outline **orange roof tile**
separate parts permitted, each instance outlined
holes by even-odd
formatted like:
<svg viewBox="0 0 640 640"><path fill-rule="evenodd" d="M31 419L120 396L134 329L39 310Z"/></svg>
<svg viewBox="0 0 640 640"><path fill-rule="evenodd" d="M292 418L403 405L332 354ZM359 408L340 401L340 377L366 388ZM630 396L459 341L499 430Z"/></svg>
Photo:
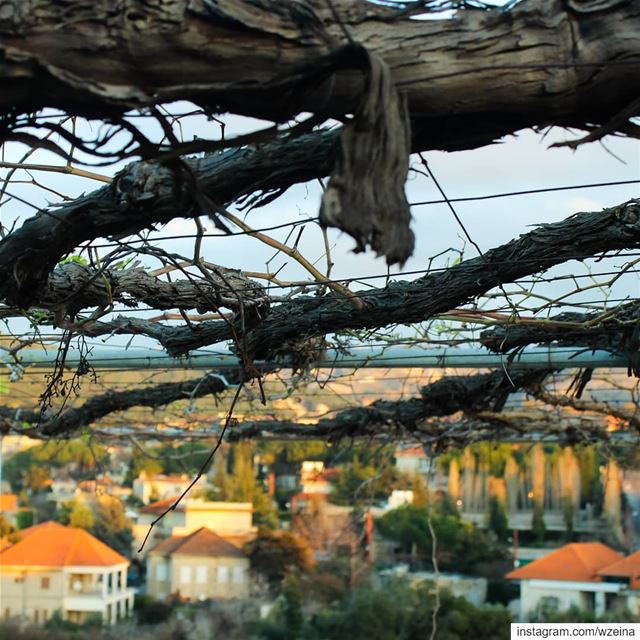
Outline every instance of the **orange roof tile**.
<svg viewBox="0 0 640 640"><path fill-rule="evenodd" d="M0 494L0 512L7 511L15 511L18 509L17 494Z"/></svg>
<svg viewBox="0 0 640 640"><path fill-rule="evenodd" d="M555 551L505 575L506 579L536 579L585 582L598 582L602 579L597 575L598 571L621 559L621 555L609 547L599 542L593 543L575 543L569 544Z"/></svg>
<svg viewBox="0 0 640 640"><path fill-rule="evenodd" d="M638 551L605 567L596 573L600 576L623 577L635 578L633 577L640 577L640 551Z"/></svg>
<svg viewBox="0 0 640 640"><path fill-rule="evenodd" d="M55 521L46 521L41 523L36 524L24 529L19 530L14 534L14 538L21 540L35 532L45 527L56 527L63 528L65 526Z"/></svg>
<svg viewBox="0 0 640 640"><path fill-rule="evenodd" d="M37 526L17 543L0 553L0 566L44 566L48 567L69 566L109 566L128 563L127 559L84 530L79 528L65 527L53 522L47 522Z"/></svg>
<svg viewBox="0 0 640 640"><path fill-rule="evenodd" d="M207 528L203 527L194 532L184 536L172 536L164 540L151 550L149 553L155 555L181 555L215 557L238 557L243 558L247 556L238 548L223 538Z"/></svg>

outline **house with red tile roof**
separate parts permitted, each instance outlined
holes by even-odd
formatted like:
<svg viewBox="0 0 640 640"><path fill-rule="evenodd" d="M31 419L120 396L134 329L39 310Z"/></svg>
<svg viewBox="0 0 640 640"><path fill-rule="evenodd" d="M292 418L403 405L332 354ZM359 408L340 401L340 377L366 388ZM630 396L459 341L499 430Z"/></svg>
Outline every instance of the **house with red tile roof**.
<svg viewBox="0 0 640 640"><path fill-rule="evenodd" d="M219 535L235 544L242 545L255 537L258 529L252 524L253 506L250 502L207 501L198 499L184 498L174 510L170 510L156 525L151 532L150 547L171 535L184 536L204 527L214 531ZM166 512L178 499L177 495L150 504L139 509L136 522L133 528L134 540L134 548L138 549L148 532L151 524L161 514Z"/></svg>
<svg viewBox="0 0 640 640"><path fill-rule="evenodd" d="M0 582L1 604L0 615L6 619L16 618L25 619L37 624L45 622L56 610L61 612L63 619L82 624L91 614L100 615L105 623L113 623L128 616L133 606L133 590L127 588L127 576L128 560L83 529L63 526L55 522L45 522L19 532L19 540L14 544L3 549L0 553Z"/></svg>
<svg viewBox="0 0 640 640"><path fill-rule="evenodd" d="M559 610L565 610L574 606L601 616L606 612L627 609L634 613L638 611L640 576L640 553L624 558L620 553L599 542L585 542L568 544L526 565L507 573L505 578L520 581L520 615L523 620L540 605L545 604Z"/></svg>
<svg viewBox="0 0 640 640"><path fill-rule="evenodd" d="M161 600L171 595L187 600L194 601L210 599L243 599L249 597L249 559L243 551L209 529L204 527L185 535L174 535L162 541L149 552L147 560L147 590L150 595Z"/></svg>

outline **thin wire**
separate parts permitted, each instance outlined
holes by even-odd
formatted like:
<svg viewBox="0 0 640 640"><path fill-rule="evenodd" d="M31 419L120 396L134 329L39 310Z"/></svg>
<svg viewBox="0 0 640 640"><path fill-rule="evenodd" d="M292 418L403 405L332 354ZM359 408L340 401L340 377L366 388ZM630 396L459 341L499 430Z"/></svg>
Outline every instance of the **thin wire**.
<svg viewBox="0 0 640 640"><path fill-rule="evenodd" d="M628 180L626 181L617 181L543 188L467 197L459 198L449 198L448 202L452 203L459 202L479 201L491 199L568 190L583 188L594 188L635 184L639 184L640 180ZM167 241L200 237L207 238L224 238L251 235L257 233L277 230L309 223L317 223L320 219L316 216L261 228L257 228L250 231L241 231L226 233L189 234L166 236L160 236L149 238L154 241ZM448 203L446 199L439 200L425 201L410 203L410 206L422 206ZM120 243L104 243L91 245L95 248L111 248L120 246ZM126 242L132 244L149 242L145 239L133 239Z"/></svg>
<svg viewBox="0 0 640 640"><path fill-rule="evenodd" d="M478 201L525 195L529 195L570 190L627 185L640 183L640 180L626 180L624 181L617 181L564 186L532 189L510 192L503 192L479 196L474 196L455 198L449 198L448 202L461 202ZM445 204L448 200L432 200L428 201L421 201L409 203L412 206L419 206L441 204Z"/></svg>

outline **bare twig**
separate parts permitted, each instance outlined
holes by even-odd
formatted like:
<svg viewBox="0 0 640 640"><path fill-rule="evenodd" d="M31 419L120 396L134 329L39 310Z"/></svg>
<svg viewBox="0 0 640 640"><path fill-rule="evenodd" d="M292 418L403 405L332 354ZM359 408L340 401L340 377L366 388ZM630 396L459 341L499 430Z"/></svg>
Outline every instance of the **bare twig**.
<svg viewBox="0 0 640 640"><path fill-rule="evenodd" d="M221 446L227 429L231 423L234 409L243 388L243 382L237 388L229 409L226 416L224 424L217 441L215 445L195 476L190 483L175 501L155 519L151 523L143 541L138 551L139 554L143 549L155 525L159 522L169 513L175 510L183 499L191 490L204 474L213 460L214 456Z"/></svg>

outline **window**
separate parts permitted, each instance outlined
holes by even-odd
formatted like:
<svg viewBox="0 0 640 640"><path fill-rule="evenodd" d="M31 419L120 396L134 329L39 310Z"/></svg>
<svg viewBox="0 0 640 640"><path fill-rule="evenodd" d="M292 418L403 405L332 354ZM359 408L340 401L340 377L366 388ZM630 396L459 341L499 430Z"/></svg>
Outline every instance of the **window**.
<svg viewBox="0 0 640 640"><path fill-rule="evenodd" d="M164 562L162 562L156 565L156 580L162 582L166 581L167 577L167 575L166 566Z"/></svg>
<svg viewBox="0 0 640 640"><path fill-rule="evenodd" d="M50 578L47 576L41 578L41 589L49 589L50 587Z"/></svg>
<svg viewBox="0 0 640 640"><path fill-rule="evenodd" d="M234 567L233 570L233 582L236 584L240 584L244 582L244 569L241 567Z"/></svg>
<svg viewBox="0 0 640 640"><path fill-rule="evenodd" d="M192 570L190 566L182 566L180 569L180 582L184 584L191 583L192 579Z"/></svg>
<svg viewBox="0 0 640 640"><path fill-rule="evenodd" d="M201 584L206 584L207 582L207 567L205 566L200 566L196 568L196 583Z"/></svg>
<svg viewBox="0 0 640 640"><path fill-rule="evenodd" d="M227 583L229 580L229 574L228 567L223 566L219 566L221 567L218 567L218 582L221 583Z"/></svg>

